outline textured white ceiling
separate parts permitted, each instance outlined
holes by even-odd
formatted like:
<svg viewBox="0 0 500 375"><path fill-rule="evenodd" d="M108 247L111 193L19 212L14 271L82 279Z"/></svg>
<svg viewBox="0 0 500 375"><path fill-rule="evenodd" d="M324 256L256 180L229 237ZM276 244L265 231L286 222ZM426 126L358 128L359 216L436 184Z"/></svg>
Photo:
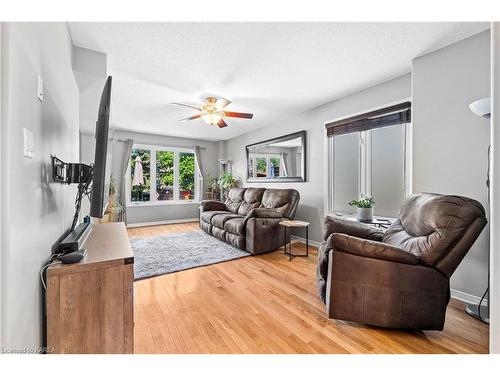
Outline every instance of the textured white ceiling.
<svg viewBox="0 0 500 375"><path fill-rule="evenodd" d="M413 58L440 48L487 29L489 23L198 23L68 23L74 45L103 52L108 55L108 74L113 76L112 122L115 128L166 135L215 140L228 139L367 87L409 72ZM228 110L254 113L254 120L228 119L228 127L221 129L205 124L201 119L181 123L177 120L195 113L187 109L169 105L173 101L194 103L208 94L217 94L233 101Z"/></svg>

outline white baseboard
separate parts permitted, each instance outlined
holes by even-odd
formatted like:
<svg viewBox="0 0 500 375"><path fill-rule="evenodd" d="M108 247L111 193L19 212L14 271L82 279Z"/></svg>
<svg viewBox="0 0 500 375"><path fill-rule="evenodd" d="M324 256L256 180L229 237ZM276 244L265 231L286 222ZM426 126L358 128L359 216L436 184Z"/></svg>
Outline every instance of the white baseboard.
<svg viewBox="0 0 500 375"><path fill-rule="evenodd" d="M131 223L126 225L127 228L141 227L148 226L160 225L171 224L177 224L191 222L198 222L199 218L190 218L186 219L176 219L160 221L151 222L135 223Z"/></svg>
<svg viewBox="0 0 500 375"><path fill-rule="evenodd" d="M291 238L298 241L304 243L304 245L306 241L305 238L299 236L293 235L291 235ZM316 247L319 247L320 244L321 243L310 239L308 241L310 245L312 245Z"/></svg>
<svg viewBox="0 0 500 375"><path fill-rule="evenodd" d="M481 297L476 296L460 291L453 289L451 289L451 297L453 298L469 304L479 304ZM487 299L484 299L482 303L484 305L488 304L487 303Z"/></svg>

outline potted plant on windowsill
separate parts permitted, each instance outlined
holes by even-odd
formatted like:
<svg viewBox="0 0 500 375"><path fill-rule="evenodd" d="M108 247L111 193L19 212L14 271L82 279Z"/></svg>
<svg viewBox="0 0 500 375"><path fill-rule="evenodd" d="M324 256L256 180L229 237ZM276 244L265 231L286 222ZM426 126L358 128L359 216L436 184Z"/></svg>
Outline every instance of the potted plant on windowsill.
<svg viewBox="0 0 500 375"><path fill-rule="evenodd" d="M374 199L370 197L366 197L361 199L356 200L352 200L349 204L350 205L357 208L356 216L359 221L373 221L373 207L375 203Z"/></svg>

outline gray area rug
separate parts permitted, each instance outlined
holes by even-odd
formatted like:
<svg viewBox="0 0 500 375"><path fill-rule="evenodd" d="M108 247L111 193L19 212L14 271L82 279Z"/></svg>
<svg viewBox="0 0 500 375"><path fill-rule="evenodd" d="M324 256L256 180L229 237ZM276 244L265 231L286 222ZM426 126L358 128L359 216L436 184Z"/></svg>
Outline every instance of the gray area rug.
<svg viewBox="0 0 500 375"><path fill-rule="evenodd" d="M151 237L137 238L131 238L131 244L134 255L134 276L135 280L166 274L188 269L222 262L249 256L250 254L215 238L200 230L183 233L171 234Z"/></svg>

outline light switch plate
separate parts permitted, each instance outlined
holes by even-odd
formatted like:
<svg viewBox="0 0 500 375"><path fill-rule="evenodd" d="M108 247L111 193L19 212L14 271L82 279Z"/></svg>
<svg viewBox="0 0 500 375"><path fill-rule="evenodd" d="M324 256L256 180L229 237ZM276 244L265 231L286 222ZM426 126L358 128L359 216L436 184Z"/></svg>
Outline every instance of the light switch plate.
<svg viewBox="0 0 500 375"><path fill-rule="evenodd" d="M41 101L43 102L43 94L44 96L43 89L43 81L40 75L38 75L37 78L37 98Z"/></svg>
<svg viewBox="0 0 500 375"><path fill-rule="evenodd" d="M24 156L30 158L34 158L34 136L32 132L25 128L23 128L24 144Z"/></svg>

